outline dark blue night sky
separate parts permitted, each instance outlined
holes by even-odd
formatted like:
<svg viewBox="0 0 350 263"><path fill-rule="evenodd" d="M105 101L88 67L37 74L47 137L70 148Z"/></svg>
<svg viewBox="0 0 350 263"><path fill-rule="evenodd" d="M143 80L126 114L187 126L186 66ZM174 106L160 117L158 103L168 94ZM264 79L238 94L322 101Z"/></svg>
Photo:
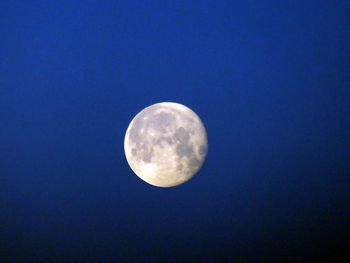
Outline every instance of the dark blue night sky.
<svg viewBox="0 0 350 263"><path fill-rule="evenodd" d="M39 262L308 262L312 259L336 262L350 250L350 105L350 1L208 1L120 1L116 0L82 1L30 1L0 0L0 261L8 263ZM161 101L172 101L186 105L199 115L207 129L209 148L207 159L199 173L191 180L183 185L169 189L153 187L140 180L128 166L123 149L124 135L131 119L143 108Z"/></svg>

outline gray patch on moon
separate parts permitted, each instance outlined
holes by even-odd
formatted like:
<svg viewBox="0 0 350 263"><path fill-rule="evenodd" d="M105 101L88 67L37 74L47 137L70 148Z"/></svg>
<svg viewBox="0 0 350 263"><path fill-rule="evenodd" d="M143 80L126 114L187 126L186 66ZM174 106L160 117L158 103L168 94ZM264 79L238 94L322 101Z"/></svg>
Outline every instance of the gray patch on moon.
<svg viewBox="0 0 350 263"><path fill-rule="evenodd" d="M181 163L177 165L177 170L182 171L183 169L183 165Z"/></svg>
<svg viewBox="0 0 350 263"><path fill-rule="evenodd" d="M181 143L177 145L176 150L177 155L181 158L185 156L190 157L193 153L192 145L184 144L185 143Z"/></svg>
<svg viewBox="0 0 350 263"><path fill-rule="evenodd" d="M188 133L185 129L186 128L181 127L177 129L174 136L180 143L185 143L189 140L189 136L190 137Z"/></svg>
<svg viewBox="0 0 350 263"><path fill-rule="evenodd" d="M166 144L170 145L174 144L174 140L171 139L173 138L163 136L161 137L160 138L155 140L154 143L154 144L160 146L158 147L164 148L164 146L168 145Z"/></svg>
<svg viewBox="0 0 350 263"><path fill-rule="evenodd" d="M152 158L153 154L153 148L151 148L151 150L146 152L143 154L143 158L142 158L144 162L150 162Z"/></svg>
<svg viewBox="0 0 350 263"><path fill-rule="evenodd" d="M162 133L166 133L167 132L167 128L172 124L174 120L174 116L170 113L164 112L159 112L161 113L154 114L148 124L148 126L153 128L153 129Z"/></svg>
<svg viewBox="0 0 350 263"><path fill-rule="evenodd" d="M201 161L200 161L196 158L194 157L190 159L189 163L189 167L193 168L194 169L198 169L201 165Z"/></svg>
<svg viewBox="0 0 350 263"><path fill-rule="evenodd" d="M162 148L163 148L163 144L164 138L160 138L160 139L155 140L154 144Z"/></svg>
<svg viewBox="0 0 350 263"><path fill-rule="evenodd" d="M170 145L174 144L175 142L173 138L171 137L166 137L165 139L168 143Z"/></svg>
<svg viewBox="0 0 350 263"><path fill-rule="evenodd" d="M188 131L186 131L186 129L182 127L179 127L175 132L174 136L175 138L179 143L176 148L176 152L179 157L181 158L185 156L190 157L193 153L193 149L192 145L189 145L188 142L190 137Z"/></svg>
<svg viewBox="0 0 350 263"><path fill-rule="evenodd" d="M142 156L142 160L145 162L150 162L152 158L153 154L153 147L148 147L147 143L146 145L145 143L143 146Z"/></svg>
<svg viewBox="0 0 350 263"><path fill-rule="evenodd" d="M134 119L130 132L130 140L134 142L136 142L140 141L140 131L143 126L143 122L142 118L137 118L135 119Z"/></svg>
<svg viewBox="0 0 350 263"><path fill-rule="evenodd" d="M199 149L199 154L202 155L206 155L207 153L207 146L208 145L204 144L200 146Z"/></svg>
<svg viewBox="0 0 350 263"><path fill-rule="evenodd" d="M136 148L132 148L131 151L132 155L138 160L142 159L145 162L151 162L153 155L153 147L149 145L145 139L142 139L142 141L140 137L140 142L137 142L136 144Z"/></svg>

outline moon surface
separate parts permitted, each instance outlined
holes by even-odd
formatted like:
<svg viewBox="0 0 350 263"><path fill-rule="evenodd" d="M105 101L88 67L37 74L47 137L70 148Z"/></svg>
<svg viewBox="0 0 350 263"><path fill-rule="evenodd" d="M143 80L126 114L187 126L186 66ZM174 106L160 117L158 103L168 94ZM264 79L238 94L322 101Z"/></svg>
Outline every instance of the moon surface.
<svg viewBox="0 0 350 263"><path fill-rule="evenodd" d="M189 108L181 104L170 102L162 102L147 107L137 114L132 120L126 132L124 143L124 148L127 161L134 173L144 181L152 185L159 187L173 187L184 183L190 179L198 172L202 165L207 154L208 144L206 131L199 117Z"/></svg>

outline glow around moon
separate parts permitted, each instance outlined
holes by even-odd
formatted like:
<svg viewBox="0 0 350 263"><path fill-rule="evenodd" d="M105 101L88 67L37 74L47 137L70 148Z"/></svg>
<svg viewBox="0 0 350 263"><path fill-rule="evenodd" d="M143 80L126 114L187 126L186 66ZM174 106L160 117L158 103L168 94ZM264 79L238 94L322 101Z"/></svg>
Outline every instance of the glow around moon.
<svg viewBox="0 0 350 263"><path fill-rule="evenodd" d="M129 126L125 135L124 146L125 154L129 165L136 175L149 184L160 187L171 187L179 185L187 181L195 175L201 167L205 159L208 147L206 131L200 119L192 110L181 104L168 102L163 102L152 105L144 109L134 117Z"/></svg>

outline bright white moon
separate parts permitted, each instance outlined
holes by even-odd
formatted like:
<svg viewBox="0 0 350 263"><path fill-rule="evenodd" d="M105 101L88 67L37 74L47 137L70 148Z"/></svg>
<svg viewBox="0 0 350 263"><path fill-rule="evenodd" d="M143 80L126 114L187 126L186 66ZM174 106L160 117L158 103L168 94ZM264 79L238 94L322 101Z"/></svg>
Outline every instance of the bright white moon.
<svg viewBox="0 0 350 263"><path fill-rule="evenodd" d="M171 187L179 185L187 181L195 175L201 167L206 157L208 146L206 131L200 119L192 110L181 104L168 102L164 102L151 105L144 109L134 117L129 126L125 135L124 146L125 154L129 165L136 175L149 184L160 187Z"/></svg>

